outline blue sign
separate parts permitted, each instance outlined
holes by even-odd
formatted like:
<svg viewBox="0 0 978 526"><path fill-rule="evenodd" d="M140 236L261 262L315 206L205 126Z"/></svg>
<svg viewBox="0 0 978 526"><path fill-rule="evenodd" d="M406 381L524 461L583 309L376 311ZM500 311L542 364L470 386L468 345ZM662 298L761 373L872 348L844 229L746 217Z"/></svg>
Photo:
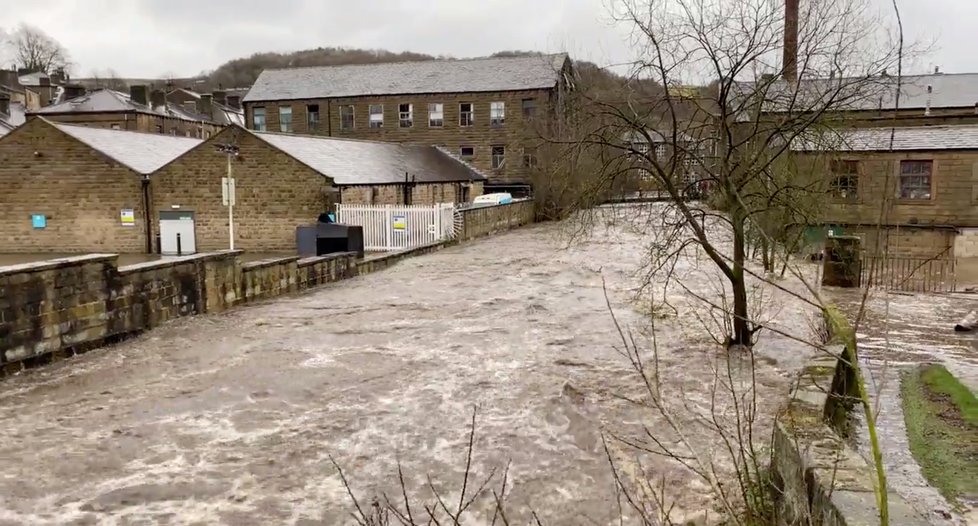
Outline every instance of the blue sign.
<svg viewBox="0 0 978 526"><path fill-rule="evenodd" d="M32 214L32 225L34 229L41 229L46 228L46 216L42 214Z"/></svg>

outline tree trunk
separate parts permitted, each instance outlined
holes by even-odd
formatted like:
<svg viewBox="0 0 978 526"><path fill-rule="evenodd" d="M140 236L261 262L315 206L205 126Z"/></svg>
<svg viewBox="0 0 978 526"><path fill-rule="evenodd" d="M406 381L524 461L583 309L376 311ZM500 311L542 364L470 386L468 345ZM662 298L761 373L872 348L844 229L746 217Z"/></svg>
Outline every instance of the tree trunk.
<svg viewBox="0 0 978 526"><path fill-rule="evenodd" d="M738 345L750 347L752 343L752 333L748 318L748 306L744 267L745 257L745 227L744 211L738 205L732 213L733 232L734 236L733 243L733 271L730 279L734 296L733 331L728 344L728 348Z"/></svg>
<svg viewBox="0 0 978 526"><path fill-rule="evenodd" d="M773 269L773 262L772 264L773 257L772 250L769 242L766 236L762 235L760 241L761 248L762 254L762 261L765 272L771 272Z"/></svg>

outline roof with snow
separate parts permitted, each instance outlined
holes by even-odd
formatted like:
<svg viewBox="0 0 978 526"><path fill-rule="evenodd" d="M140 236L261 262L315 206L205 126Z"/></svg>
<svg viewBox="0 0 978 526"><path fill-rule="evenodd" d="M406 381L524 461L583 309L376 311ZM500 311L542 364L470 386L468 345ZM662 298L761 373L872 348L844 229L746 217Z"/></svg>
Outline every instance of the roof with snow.
<svg viewBox="0 0 978 526"><path fill-rule="evenodd" d="M148 175L181 156L201 143L199 139L156 134L61 124L45 121L67 134L140 174Z"/></svg>
<svg viewBox="0 0 978 526"><path fill-rule="evenodd" d="M174 103L156 106L142 104L132 101L130 94L108 89L99 89L88 94L42 108L33 113L40 115L75 113L131 112L152 114L198 122L205 121L215 122L212 117L195 112ZM238 122L236 119L229 122Z"/></svg>
<svg viewBox="0 0 978 526"><path fill-rule="evenodd" d="M24 105L19 102L11 102L9 105L9 112L7 113L0 112L0 136L5 135L18 126L24 123L26 118L26 110Z"/></svg>
<svg viewBox="0 0 978 526"><path fill-rule="evenodd" d="M405 182L405 175L419 183L460 182L486 179L485 175L460 159L437 147L345 139L264 132L250 132L259 138L321 174L332 179L336 185L357 185L400 184Z"/></svg>
<svg viewBox="0 0 978 526"><path fill-rule="evenodd" d="M459 60L441 60L279 69L265 69L243 100L249 102L271 100L283 100L378 95L512 91L516 90L553 88L557 83L567 58L567 53L541 56L488 58Z"/></svg>
<svg viewBox="0 0 978 526"><path fill-rule="evenodd" d="M900 151L974 150L978 150L978 125L953 125L949 126L929 126L886 128L869 128L849 130L820 137L812 137L796 140L792 145L792 150L803 152L830 151L843 152L874 152L890 150L891 132L893 139L893 150Z"/></svg>

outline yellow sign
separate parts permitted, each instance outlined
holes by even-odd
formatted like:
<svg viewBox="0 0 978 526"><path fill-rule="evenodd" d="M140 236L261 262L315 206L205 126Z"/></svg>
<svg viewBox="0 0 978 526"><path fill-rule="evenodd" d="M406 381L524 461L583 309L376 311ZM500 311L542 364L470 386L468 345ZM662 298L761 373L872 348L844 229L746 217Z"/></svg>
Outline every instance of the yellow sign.
<svg viewBox="0 0 978 526"><path fill-rule="evenodd" d="M120 213L120 220L122 225L127 226L134 226L135 222L135 217L133 209L122 209Z"/></svg>

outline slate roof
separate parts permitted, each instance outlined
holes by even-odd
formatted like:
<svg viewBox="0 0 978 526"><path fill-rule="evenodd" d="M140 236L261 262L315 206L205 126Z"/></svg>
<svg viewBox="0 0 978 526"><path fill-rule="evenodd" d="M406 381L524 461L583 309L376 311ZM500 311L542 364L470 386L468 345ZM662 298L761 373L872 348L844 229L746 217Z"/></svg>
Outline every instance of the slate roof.
<svg viewBox="0 0 978 526"><path fill-rule="evenodd" d="M436 147L344 139L263 132L251 132L259 138L334 181L335 185L368 185L405 183L405 172L417 183L459 182L486 179L485 175L459 159Z"/></svg>
<svg viewBox="0 0 978 526"><path fill-rule="evenodd" d="M868 128L851 130L829 136L797 140L792 145L793 151L824 151L857 152L889 151L891 130L893 130L893 149L897 151L973 150L978 150L978 125L953 125L951 126L927 126L891 128Z"/></svg>
<svg viewBox="0 0 978 526"><path fill-rule="evenodd" d="M457 60L443 60L279 69L267 69L262 72L244 99L245 102L378 95L438 93L485 92L551 88L556 85L561 69L568 58L566 54L527 57L509 57Z"/></svg>
<svg viewBox="0 0 978 526"><path fill-rule="evenodd" d="M798 86L797 99L787 83L780 81L774 83L766 93L765 110L773 112L783 111L790 100L794 111L802 110L807 106L818 108L826 105L819 98L833 92L833 98L844 102L836 105L838 110L867 111L892 110L896 106L897 79L891 76L866 79L839 78L835 79L810 79L801 81ZM973 108L978 102L978 73L967 73L953 74L939 73L926 75L910 75L902 77L900 92L900 109L912 109ZM753 90L753 83L738 83L737 87L747 93ZM928 95L928 85L932 90Z"/></svg>
<svg viewBox="0 0 978 526"><path fill-rule="evenodd" d="M167 105L153 107L133 102L129 94L109 89L100 89L79 97L41 108L33 113L41 115L72 113L95 113L128 111L173 117L193 121L206 121L215 122L212 117L193 112L177 104L167 102Z"/></svg>
<svg viewBox="0 0 978 526"><path fill-rule="evenodd" d="M174 160L203 142L199 139L148 133L125 131L91 127L67 125L46 121L60 130L124 165L141 174L148 175Z"/></svg>
<svg viewBox="0 0 978 526"><path fill-rule="evenodd" d="M24 123L26 119L26 110L24 105L19 102L11 102L9 107L10 111L8 114L0 113L0 136L5 135L18 126Z"/></svg>

